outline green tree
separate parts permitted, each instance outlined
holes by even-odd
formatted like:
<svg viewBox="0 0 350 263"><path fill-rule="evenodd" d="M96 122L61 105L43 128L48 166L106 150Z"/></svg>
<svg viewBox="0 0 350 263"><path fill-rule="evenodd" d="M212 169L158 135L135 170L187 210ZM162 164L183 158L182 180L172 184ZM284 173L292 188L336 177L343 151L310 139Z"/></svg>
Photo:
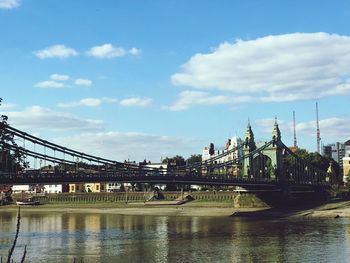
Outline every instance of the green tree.
<svg viewBox="0 0 350 263"><path fill-rule="evenodd" d="M202 155L200 154L193 154L195 155L191 155L186 161L187 161L187 164L191 165L202 161Z"/></svg>
<svg viewBox="0 0 350 263"><path fill-rule="evenodd" d="M182 156L176 155L176 156L171 158L167 157L164 159L163 159L162 163L167 164L173 166L181 166L186 164L185 160Z"/></svg>
<svg viewBox="0 0 350 263"><path fill-rule="evenodd" d="M323 156L316 152L311 152L310 154L307 150L303 149L297 149L295 153L296 155L307 163L308 163L324 171L327 171L331 162L332 162L334 170L337 176L340 172L340 167L338 163L328 156Z"/></svg>
<svg viewBox="0 0 350 263"><path fill-rule="evenodd" d="M14 138L14 134L6 129L8 118L6 115L1 115L0 120L0 161L1 159L0 167L0 171L7 172L18 171L22 169L27 166L21 153L17 150L11 150L9 147L14 146L18 148ZM0 98L0 105L1 107L2 98Z"/></svg>

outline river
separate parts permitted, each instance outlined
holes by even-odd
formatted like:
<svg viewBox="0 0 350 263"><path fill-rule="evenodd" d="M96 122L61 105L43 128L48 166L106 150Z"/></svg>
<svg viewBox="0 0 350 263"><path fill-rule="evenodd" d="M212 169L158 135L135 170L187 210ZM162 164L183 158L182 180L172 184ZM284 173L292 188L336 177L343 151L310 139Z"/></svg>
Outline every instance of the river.
<svg viewBox="0 0 350 263"><path fill-rule="evenodd" d="M76 262L105 262L350 262L350 220L345 218L331 219L300 218L296 219L255 219L224 217L178 217L156 216L131 216L111 214L92 214L53 212L22 212L21 228L14 256L15 262L19 262L26 243L28 247L27 262L73 262L75 257ZM10 212L0 211L0 255L5 257L13 239L16 227L16 212Z"/></svg>

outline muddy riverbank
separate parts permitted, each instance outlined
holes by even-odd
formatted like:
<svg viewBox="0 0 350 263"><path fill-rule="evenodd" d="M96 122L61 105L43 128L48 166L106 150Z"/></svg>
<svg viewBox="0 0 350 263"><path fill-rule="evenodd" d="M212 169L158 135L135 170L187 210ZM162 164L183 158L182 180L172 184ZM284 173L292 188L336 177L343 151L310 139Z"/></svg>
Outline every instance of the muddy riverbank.
<svg viewBox="0 0 350 263"><path fill-rule="evenodd" d="M331 218L346 217L350 218L350 200L334 200L324 204L304 207L274 208L234 208L230 202L204 202L194 201L180 205L170 205L166 204L153 206L148 204L147 207L143 202L127 203L102 203L80 204L48 204L37 206L21 207L22 213L29 213L32 211L38 212L67 213L102 213L128 215L143 215L166 216L194 216L217 217L226 217L230 216L241 217L327 217ZM18 207L14 205L0 207L0 211L17 211Z"/></svg>

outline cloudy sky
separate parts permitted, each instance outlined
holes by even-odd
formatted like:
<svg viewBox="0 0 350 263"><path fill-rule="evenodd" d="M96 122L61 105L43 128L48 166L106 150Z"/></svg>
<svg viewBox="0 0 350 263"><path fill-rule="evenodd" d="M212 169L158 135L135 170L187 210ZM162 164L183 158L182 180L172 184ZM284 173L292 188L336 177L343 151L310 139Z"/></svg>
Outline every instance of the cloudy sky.
<svg viewBox="0 0 350 263"><path fill-rule="evenodd" d="M243 136L249 118L257 140L269 140L273 121L277 117L285 144L292 145L292 111L296 111L298 145L311 151L316 151L315 103L318 102L322 142L325 144L348 139L350 135L350 27L350 1L329 1L232 1L178 0L174 1L152 0L147 1L21 0L0 0L0 96L4 100L0 112L7 114L13 126L39 136L85 152L119 160L130 159L159 161L161 157L179 154L187 157L191 154L201 153L203 147L211 142L220 148L230 136Z"/></svg>

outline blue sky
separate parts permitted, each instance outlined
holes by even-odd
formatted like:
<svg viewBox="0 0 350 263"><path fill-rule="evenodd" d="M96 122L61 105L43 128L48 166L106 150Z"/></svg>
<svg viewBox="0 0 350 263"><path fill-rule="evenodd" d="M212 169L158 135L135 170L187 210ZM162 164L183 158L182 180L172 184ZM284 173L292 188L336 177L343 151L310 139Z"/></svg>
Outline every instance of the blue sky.
<svg viewBox="0 0 350 263"><path fill-rule="evenodd" d="M9 115L11 125L42 137L86 152L120 160L128 158L138 160L145 158L157 161L162 157L178 154L185 156L201 152L203 147L212 142L220 148L231 135L243 136L249 117L257 140L268 140L271 134L273 119L278 116L283 140L288 145L292 145L292 110L296 111L298 145L311 151L316 150L315 102L319 102L321 134L323 144L346 140L350 135L349 97L350 91L350 3L346 1L168 1L128 1L0 0L0 96L5 100L0 111Z"/></svg>

